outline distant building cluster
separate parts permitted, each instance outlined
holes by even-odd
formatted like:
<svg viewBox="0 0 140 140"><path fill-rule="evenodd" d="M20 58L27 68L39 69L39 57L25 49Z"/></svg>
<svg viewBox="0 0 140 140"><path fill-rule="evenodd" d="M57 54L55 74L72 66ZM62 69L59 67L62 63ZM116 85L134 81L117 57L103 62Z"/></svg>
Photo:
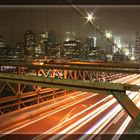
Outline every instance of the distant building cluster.
<svg viewBox="0 0 140 140"><path fill-rule="evenodd" d="M36 35L32 30L28 30L24 35L24 40L22 41L17 41L16 46L17 47L13 47L7 46L3 37L4 36L0 36L0 59L22 59L29 60L39 58L56 58L60 57L60 49L61 45L52 40L51 39L48 35L48 33L41 34L39 39L39 43L37 45L37 39Z"/></svg>
<svg viewBox="0 0 140 140"><path fill-rule="evenodd" d="M138 58L140 61L140 32L136 32L136 36L135 45L136 43L135 50L135 55L136 53Z"/></svg>
<svg viewBox="0 0 140 140"><path fill-rule="evenodd" d="M110 50L109 54L113 55L112 56L108 55L108 50L107 50L102 47L97 45L97 38L95 37L88 36L83 43L81 40L77 38L74 32L70 33L71 32L66 32L64 38L64 42L60 43L55 41L55 38L54 38L52 33L44 32L46 33L41 33L38 38L34 31L30 30L28 30L24 35L24 37L22 41L17 41L16 46L17 47L11 47L7 46L3 37L4 36L0 36L0 58L1 60L6 59L22 59L26 60L39 59L57 59L72 60L87 61L91 61L91 62L96 60L107 61L110 59L114 61L118 61L129 60L123 53L118 50L114 48L110 49L110 46L108 46L109 50ZM117 43L121 44L119 38L115 38L115 43ZM137 44L137 48L140 48L138 41ZM137 38L136 41L138 40Z"/></svg>

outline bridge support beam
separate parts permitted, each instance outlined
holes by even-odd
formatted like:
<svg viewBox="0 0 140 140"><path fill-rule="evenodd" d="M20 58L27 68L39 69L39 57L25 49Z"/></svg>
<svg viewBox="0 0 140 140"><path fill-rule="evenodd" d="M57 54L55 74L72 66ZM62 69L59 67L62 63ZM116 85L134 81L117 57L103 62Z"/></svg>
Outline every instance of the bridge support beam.
<svg viewBox="0 0 140 140"><path fill-rule="evenodd" d="M113 96L116 98L119 103L123 108L131 117L133 119L135 119L139 113L140 111L139 110L129 97L127 96L125 92L112 92Z"/></svg>
<svg viewBox="0 0 140 140"><path fill-rule="evenodd" d="M139 113L136 118L133 122L129 129L128 129L127 133L130 134L128 133L133 134L140 134L140 113Z"/></svg>

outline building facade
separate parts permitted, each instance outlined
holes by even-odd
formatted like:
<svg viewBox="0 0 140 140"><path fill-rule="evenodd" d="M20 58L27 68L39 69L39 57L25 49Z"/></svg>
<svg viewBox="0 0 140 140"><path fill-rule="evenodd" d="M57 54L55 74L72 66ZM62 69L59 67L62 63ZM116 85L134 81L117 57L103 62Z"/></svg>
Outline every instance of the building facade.
<svg viewBox="0 0 140 140"><path fill-rule="evenodd" d="M0 59L3 59L5 56L5 43L4 39L2 35L0 35Z"/></svg>
<svg viewBox="0 0 140 140"><path fill-rule="evenodd" d="M25 56L27 59L31 59L35 58L35 54L36 40L36 35L32 30L28 30L25 34L24 39L24 44L25 42L24 46L25 52Z"/></svg>
<svg viewBox="0 0 140 140"><path fill-rule="evenodd" d="M135 45L135 53L138 57L139 61L140 59L140 32L136 32L136 36Z"/></svg>
<svg viewBox="0 0 140 140"><path fill-rule="evenodd" d="M63 45L63 59L68 59L69 60L74 59L72 60L77 59L75 60L79 59L80 51L80 46L81 42L77 40L71 40L69 41L65 41Z"/></svg>

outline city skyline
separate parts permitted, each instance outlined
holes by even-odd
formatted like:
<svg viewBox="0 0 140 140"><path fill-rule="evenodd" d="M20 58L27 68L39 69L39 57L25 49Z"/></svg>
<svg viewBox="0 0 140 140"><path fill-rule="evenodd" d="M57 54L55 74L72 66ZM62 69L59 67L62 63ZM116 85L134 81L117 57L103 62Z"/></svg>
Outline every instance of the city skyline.
<svg viewBox="0 0 140 140"><path fill-rule="evenodd" d="M26 31L26 30L30 29L34 30L36 34L39 34L43 32L50 31L54 32L54 33L56 37L56 41L61 42L65 41L64 40L64 33L68 31L75 32L77 36L83 40L88 36L93 36L91 35L97 34L94 29L87 24L82 17L75 12L72 8L68 6L64 6L36 7L33 6L29 7L15 6L17 7L1 7L0 10L1 23L0 24L0 32L4 37L7 43L11 46L15 46L17 40L23 40L23 35ZM82 9L84 11L90 12L94 12L96 17L95 23L105 30L109 30L116 36L120 36L123 42L128 43L135 45L135 32L139 31L139 22L137 18L138 13L140 13L140 7L138 6L129 6L126 7L124 6L80 6L82 7L76 6ZM127 24L124 23L126 22Z"/></svg>
<svg viewBox="0 0 140 140"><path fill-rule="evenodd" d="M14 139L55 140L60 139L66 140L68 139L72 140L101 139L113 140L135 138L134 135L139 133L140 129L140 51L140 21L139 17L140 11L140 6L112 5L74 5L74 0L62 0L66 5L35 5L28 5L31 0L24 0L25 5L0 5L0 102L1 105L0 110L0 138L5 140ZM44 2L50 2L54 0L44 0ZM17 0L9 0L15 2ZM18 3L23 3L19 0ZM42 2L43 0L37 1Z"/></svg>

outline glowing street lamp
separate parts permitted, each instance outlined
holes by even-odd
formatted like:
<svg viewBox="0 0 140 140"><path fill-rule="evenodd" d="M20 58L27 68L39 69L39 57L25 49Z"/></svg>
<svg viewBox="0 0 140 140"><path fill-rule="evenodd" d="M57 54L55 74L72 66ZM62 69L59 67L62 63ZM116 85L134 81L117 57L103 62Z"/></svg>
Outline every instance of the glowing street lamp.
<svg viewBox="0 0 140 140"><path fill-rule="evenodd" d="M87 17L86 18L89 23L89 21L92 22L92 20L95 20L95 16L94 18L93 13L87 13Z"/></svg>
<svg viewBox="0 0 140 140"><path fill-rule="evenodd" d="M128 50L125 54L127 57L129 54Z"/></svg>
<svg viewBox="0 0 140 140"><path fill-rule="evenodd" d="M132 55L131 60L134 61L135 59L134 55L133 57Z"/></svg>
<svg viewBox="0 0 140 140"><path fill-rule="evenodd" d="M106 38L110 39L112 36L111 32L106 32L105 35Z"/></svg>
<svg viewBox="0 0 140 140"><path fill-rule="evenodd" d="M122 46L121 44L118 44L118 47L119 49L123 47Z"/></svg>
<svg viewBox="0 0 140 140"><path fill-rule="evenodd" d="M66 42L70 41L70 40L69 36L68 38L66 38L65 42L66 40Z"/></svg>

